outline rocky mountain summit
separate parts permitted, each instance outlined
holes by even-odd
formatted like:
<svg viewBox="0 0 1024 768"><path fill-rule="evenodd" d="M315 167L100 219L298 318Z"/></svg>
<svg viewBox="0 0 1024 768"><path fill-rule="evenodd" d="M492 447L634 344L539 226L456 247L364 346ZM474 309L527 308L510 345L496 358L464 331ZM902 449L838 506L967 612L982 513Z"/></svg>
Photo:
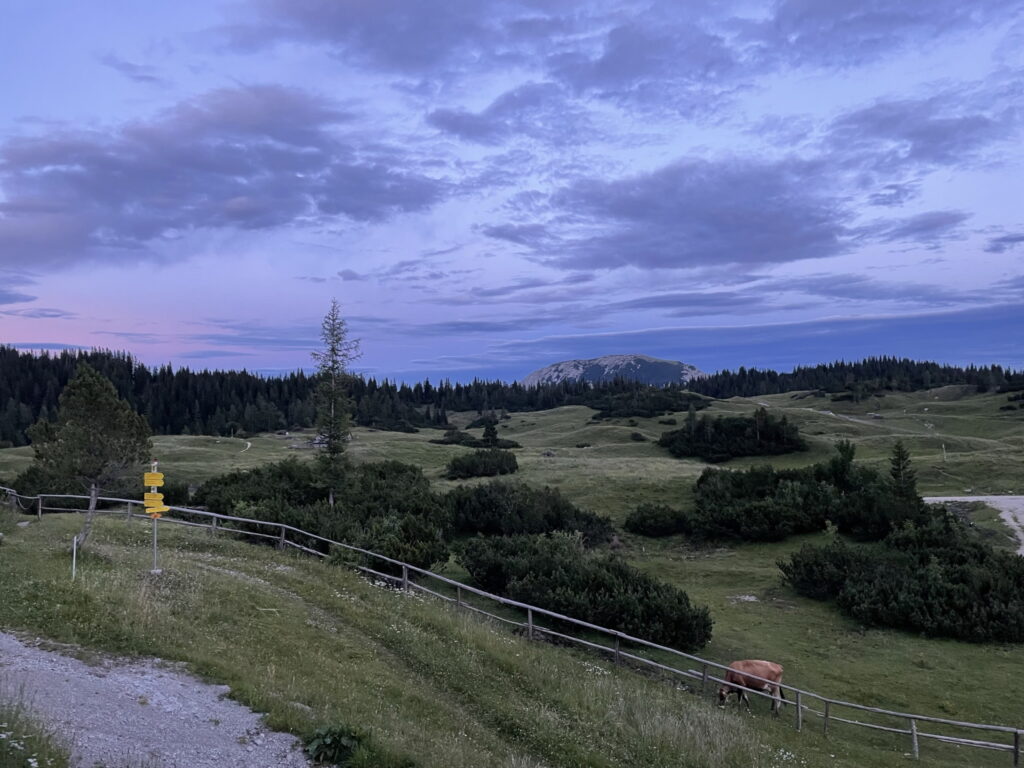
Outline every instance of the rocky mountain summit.
<svg viewBox="0 0 1024 768"><path fill-rule="evenodd" d="M683 384L705 374L694 366L683 362L661 359L639 354L609 355L592 359L563 361L534 371L523 379L522 383L527 386L555 383L567 380L582 380L596 383L612 381L617 378L625 378L657 386L672 384Z"/></svg>

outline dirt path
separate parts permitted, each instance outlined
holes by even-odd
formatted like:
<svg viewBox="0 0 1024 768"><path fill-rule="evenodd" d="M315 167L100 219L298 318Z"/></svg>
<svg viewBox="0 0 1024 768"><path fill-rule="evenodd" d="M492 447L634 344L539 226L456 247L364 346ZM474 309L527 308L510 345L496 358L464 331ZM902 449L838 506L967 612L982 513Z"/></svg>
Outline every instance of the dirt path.
<svg viewBox="0 0 1024 768"><path fill-rule="evenodd" d="M72 765L76 768L90 768L97 764L115 766L144 764L156 768L254 768L258 766L305 767L310 766L293 735L267 731L259 715L226 697L229 687L206 684L183 671L182 665L167 664L155 659L138 660L106 659L97 667L55 652L43 650L0 631L0 680L7 695L23 690L26 702L48 725L66 733L72 746Z"/></svg>
<svg viewBox="0 0 1024 768"><path fill-rule="evenodd" d="M1000 516L1015 535L1019 543L1018 554L1024 555L1024 496L947 496L945 497L926 497L925 502L936 503L950 501L981 502L999 511Z"/></svg>

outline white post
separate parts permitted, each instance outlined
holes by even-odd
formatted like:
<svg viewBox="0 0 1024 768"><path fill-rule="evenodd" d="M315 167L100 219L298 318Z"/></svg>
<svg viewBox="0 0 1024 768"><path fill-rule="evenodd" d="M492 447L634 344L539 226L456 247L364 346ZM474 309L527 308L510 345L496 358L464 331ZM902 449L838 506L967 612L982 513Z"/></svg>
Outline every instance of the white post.
<svg viewBox="0 0 1024 768"><path fill-rule="evenodd" d="M153 567L150 574L157 575L163 572L158 568L158 544L157 523L157 519L154 515L152 518L152 535L153 557Z"/></svg>
<svg viewBox="0 0 1024 768"><path fill-rule="evenodd" d="M78 537L76 533L73 537L73 548L72 571L72 581L74 581L76 576L77 554L77 543Z"/></svg>
<svg viewBox="0 0 1024 768"><path fill-rule="evenodd" d="M910 731L912 742L912 753L915 760L919 759L919 742L917 728L915 719L911 718L909 721L910 725Z"/></svg>

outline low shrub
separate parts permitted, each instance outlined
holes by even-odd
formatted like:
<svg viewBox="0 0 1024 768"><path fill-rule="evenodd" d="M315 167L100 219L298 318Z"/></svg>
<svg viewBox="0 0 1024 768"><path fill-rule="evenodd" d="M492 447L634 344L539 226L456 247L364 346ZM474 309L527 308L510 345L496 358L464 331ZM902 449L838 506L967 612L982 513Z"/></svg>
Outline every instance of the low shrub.
<svg viewBox="0 0 1024 768"><path fill-rule="evenodd" d="M449 479L461 479L475 477L486 477L500 475L511 474L517 471L518 465L515 455L506 450L496 449L477 450L471 454L455 457L448 463L446 474Z"/></svg>
<svg viewBox="0 0 1024 768"><path fill-rule="evenodd" d="M336 489L336 502L333 509L325 499L326 491L313 483L312 468L289 459L248 473L234 473L205 483L197 495L207 501L212 511L220 512L223 505L230 502L230 490L238 488L240 498L232 503L227 514L289 525L326 538L357 546L426 569L448 559L447 539L450 528L450 515L441 498L431 490L430 483L418 467L394 461L375 462L349 467L340 488ZM330 550L326 543L292 533L290 539L304 546L326 553ZM234 522L233 527L267 534L267 526ZM249 473L258 477L254 490L238 485ZM365 561L374 568L388 570L377 560Z"/></svg>
<svg viewBox="0 0 1024 768"><path fill-rule="evenodd" d="M370 732L346 726L320 728L305 740L305 750L315 764L337 766L341 768L416 768L417 763L407 756L394 754L379 743Z"/></svg>
<svg viewBox="0 0 1024 768"><path fill-rule="evenodd" d="M630 433L630 439L637 442L643 442L649 439L642 433L635 431Z"/></svg>
<svg viewBox="0 0 1024 768"><path fill-rule="evenodd" d="M460 445L472 448L491 448L506 449L521 448L520 444L511 440L497 438L487 439L477 438L466 432L453 428L447 430L442 438L429 440L430 443L446 445Z"/></svg>
<svg viewBox="0 0 1024 768"><path fill-rule="evenodd" d="M633 510L624 521L623 528L629 532L650 537L659 537L690 532L690 520L686 512L665 505L643 504Z"/></svg>
<svg viewBox="0 0 1024 768"><path fill-rule="evenodd" d="M306 740L305 749L310 758L316 763L338 766L346 766L362 743L368 739L368 734L358 729L345 726L320 728Z"/></svg>
<svg viewBox="0 0 1024 768"><path fill-rule="evenodd" d="M921 522L927 513L925 505L917 494L908 454L899 442L894 448L894 468L888 477L871 468L853 465L855 446L842 440L830 461L799 469L777 470L769 466L760 466L741 471L704 470L694 487L694 508L689 517L692 536L712 540L780 541L794 534L822 531L831 520L841 532L861 540L878 541L904 524Z"/></svg>
<svg viewBox="0 0 1024 768"><path fill-rule="evenodd" d="M890 533L881 543L852 545L837 541L824 547L807 546L778 564L787 582L800 594L817 599L834 599L841 612L866 625L893 628L974 642L1024 642L1024 558L995 548L975 538L955 516L941 508L922 524L908 523Z"/></svg>
<svg viewBox="0 0 1024 768"><path fill-rule="evenodd" d="M644 574L612 554L597 555L586 552L579 538L561 534L544 536L479 537L466 541L457 554L460 562L483 589L583 620L687 651L699 650L711 639L712 623L708 608L692 605L686 593Z"/></svg>
<svg viewBox="0 0 1024 768"><path fill-rule="evenodd" d="M258 502L273 500L290 505L311 504L326 497L324 489L319 487L313 464L292 457L282 461L265 465L249 470L239 470L213 478L202 484L195 494L194 503L206 507L209 511L230 516L237 502Z"/></svg>
<svg viewBox="0 0 1024 768"><path fill-rule="evenodd" d="M448 493L446 499L454 532L462 534L480 533L490 535L537 534L559 531L577 531L582 535L585 542L592 545L602 543L611 538L612 526L608 519L577 507L565 498L557 489L532 487L524 484L504 481L493 481L487 484L457 488Z"/></svg>

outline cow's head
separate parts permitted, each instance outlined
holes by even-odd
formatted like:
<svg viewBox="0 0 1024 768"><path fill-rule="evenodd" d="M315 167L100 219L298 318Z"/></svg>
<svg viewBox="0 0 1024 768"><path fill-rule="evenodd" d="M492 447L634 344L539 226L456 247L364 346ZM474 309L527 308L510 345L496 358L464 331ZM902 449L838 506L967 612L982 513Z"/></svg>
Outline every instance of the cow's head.
<svg viewBox="0 0 1024 768"><path fill-rule="evenodd" d="M718 693L718 700L720 705L724 706L727 701L730 690L727 686L720 686Z"/></svg>

